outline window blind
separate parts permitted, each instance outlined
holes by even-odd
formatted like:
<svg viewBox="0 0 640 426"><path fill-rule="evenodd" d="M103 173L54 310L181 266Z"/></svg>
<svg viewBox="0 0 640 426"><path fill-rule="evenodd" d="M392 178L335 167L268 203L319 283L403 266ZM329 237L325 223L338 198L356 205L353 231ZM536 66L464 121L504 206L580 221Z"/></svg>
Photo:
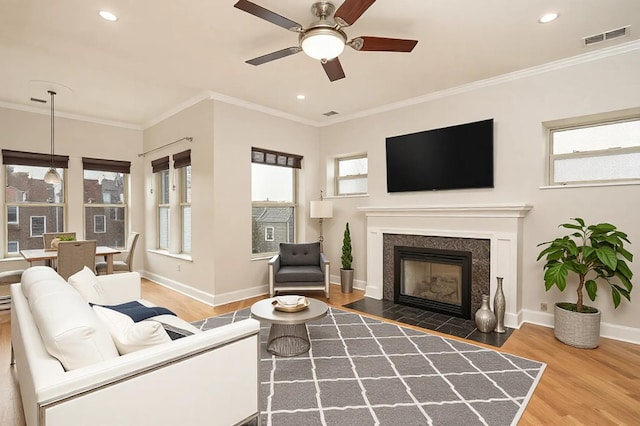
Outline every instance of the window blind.
<svg viewBox="0 0 640 426"><path fill-rule="evenodd" d="M175 169L184 167L192 165L191 164L191 150L189 149L182 152L173 155L174 165Z"/></svg>
<svg viewBox="0 0 640 426"><path fill-rule="evenodd" d="M169 169L169 156L167 156L151 161L152 167L152 171L153 173L157 173Z"/></svg>
<svg viewBox="0 0 640 426"><path fill-rule="evenodd" d="M82 157L83 165L84 170L105 171L110 172L123 173L130 174L131 161L124 161L92 158Z"/></svg>
<svg viewBox="0 0 640 426"><path fill-rule="evenodd" d="M8 150L2 149L3 164L16 165L30 166L51 167L52 163L52 156L49 154L36 153ZM68 163L69 157L64 155L53 155L53 167L58 168L68 168Z"/></svg>
<svg viewBox="0 0 640 426"><path fill-rule="evenodd" d="M273 151L260 148L252 147L251 160L253 163L257 163L278 166L301 169L301 161L304 157L299 155Z"/></svg>

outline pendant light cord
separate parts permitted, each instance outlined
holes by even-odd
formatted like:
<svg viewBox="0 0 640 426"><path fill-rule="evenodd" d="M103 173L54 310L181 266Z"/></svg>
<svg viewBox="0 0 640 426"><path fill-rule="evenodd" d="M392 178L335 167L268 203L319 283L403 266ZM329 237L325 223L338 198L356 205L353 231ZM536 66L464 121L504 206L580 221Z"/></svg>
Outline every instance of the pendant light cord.
<svg viewBox="0 0 640 426"><path fill-rule="evenodd" d="M57 93L51 90L47 92L51 95L51 168L55 167L54 166L54 98L56 94Z"/></svg>

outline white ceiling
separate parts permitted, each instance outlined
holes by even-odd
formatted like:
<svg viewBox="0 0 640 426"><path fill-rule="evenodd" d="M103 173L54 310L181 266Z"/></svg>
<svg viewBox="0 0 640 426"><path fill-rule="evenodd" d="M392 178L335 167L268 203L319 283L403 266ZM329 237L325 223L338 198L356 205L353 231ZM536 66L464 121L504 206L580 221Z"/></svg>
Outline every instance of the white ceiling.
<svg viewBox="0 0 640 426"><path fill-rule="evenodd" d="M321 114L334 109L342 117L484 79L638 40L640 36L640 0L377 0L354 25L345 29L350 39L362 35L415 39L419 41L412 53L358 52L347 47L340 59L347 78L330 83L320 63L301 53L255 67L243 61L297 44L297 35L233 7L237 0L0 0L0 106L48 111L48 106L30 101L30 97L48 98L46 81L69 87L56 97L56 111L145 127L158 117L207 91L270 108L316 123L332 122ZM315 19L309 9L314 0L251 0L306 27ZM584 48L581 38L628 25L630 35ZM549 24L537 23L539 16L551 10L560 13L559 19ZM116 23L102 20L96 13L102 8L113 12L120 18ZM298 93L307 96L303 102L295 98ZM335 0L336 9L343 0Z"/></svg>

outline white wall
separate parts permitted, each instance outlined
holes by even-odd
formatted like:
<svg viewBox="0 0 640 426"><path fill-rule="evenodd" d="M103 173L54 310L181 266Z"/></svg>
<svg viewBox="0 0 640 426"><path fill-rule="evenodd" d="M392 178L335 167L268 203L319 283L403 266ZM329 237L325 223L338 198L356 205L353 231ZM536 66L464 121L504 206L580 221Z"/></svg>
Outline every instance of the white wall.
<svg viewBox="0 0 640 426"><path fill-rule="evenodd" d="M631 52L502 82L415 105L326 127L321 129L321 163L326 164L338 154L367 151L369 158L369 198L334 198L334 218L328 221L325 230L325 248L334 264L339 261L341 238L345 220L350 222L357 280L366 281L365 254L366 250L365 217L355 209L363 205L376 206L419 205L424 206L517 203L534 205L533 209L524 220L523 268L522 277L524 319L551 325L552 314L539 314L540 302L547 303L551 309L556 301L575 300L575 291L561 293L555 289L545 293L541 263L537 263L538 243L552 239L560 232L557 225L579 215L589 222L609 221L630 235L632 252L640 253L640 229L638 222L640 207L640 185L544 189L546 166L546 137L542 122L630 108L640 107L640 50ZM459 124L489 118L494 118L495 134L495 189L489 189L386 194L385 137ZM593 304L603 311L603 333L640 342L640 311L637 300L640 296L632 293L633 303L624 303L617 310L613 309L608 290L602 285L599 298ZM636 278L640 276L640 261L631 264Z"/></svg>
<svg viewBox="0 0 640 426"><path fill-rule="evenodd" d="M161 149L147 156L145 169L150 177L150 161L190 148L192 161L192 261L151 252L146 253L147 275L152 279L209 303L217 305L262 294L267 292L267 259L254 260L251 256L251 146L303 155L303 168L298 174L298 241L305 241L309 233L308 205L310 197L317 198L320 191L318 154L319 146L319 129L219 101L205 100L144 131L145 150L149 150L185 136L194 137L193 142ZM155 220L155 196L146 191L146 241L150 249L156 245Z"/></svg>
<svg viewBox="0 0 640 426"><path fill-rule="evenodd" d="M129 230L142 230L144 221L141 184L143 175L142 164L137 155L142 149L142 131L65 118L55 115L55 154L69 155L69 166L66 179L67 202L66 221L66 230L75 232L80 236L84 235L83 178L82 157L87 157L131 161L130 190L131 196ZM4 149L44 153L50 153L50 115L0 108L1 147ZM22 269L29 265L20 258L0 260L0 270ZM143 266L141 250L144 244L140 244L134 258L134 268L142 270ZM3 225L0 229L0 241L5 241L4 234L7 228ZM4 216L6 212L3 208L0 214L0 223L5 223ZM5 170L0 175L0 182L4 189Z"/></svg>

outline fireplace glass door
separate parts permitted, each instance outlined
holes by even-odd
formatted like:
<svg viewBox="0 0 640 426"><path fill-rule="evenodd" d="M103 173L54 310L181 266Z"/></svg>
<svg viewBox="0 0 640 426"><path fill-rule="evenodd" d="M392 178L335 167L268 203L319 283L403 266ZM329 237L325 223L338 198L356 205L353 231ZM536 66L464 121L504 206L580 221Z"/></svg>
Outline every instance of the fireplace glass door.
<svg viewBox="0 0 640 426"><path fill-rule="evenodd" d="M449 304L462 305L462 267L458 265L415 260L404 259L402 262L401 273L401 293L411 296L418 297Z"/></svg>

